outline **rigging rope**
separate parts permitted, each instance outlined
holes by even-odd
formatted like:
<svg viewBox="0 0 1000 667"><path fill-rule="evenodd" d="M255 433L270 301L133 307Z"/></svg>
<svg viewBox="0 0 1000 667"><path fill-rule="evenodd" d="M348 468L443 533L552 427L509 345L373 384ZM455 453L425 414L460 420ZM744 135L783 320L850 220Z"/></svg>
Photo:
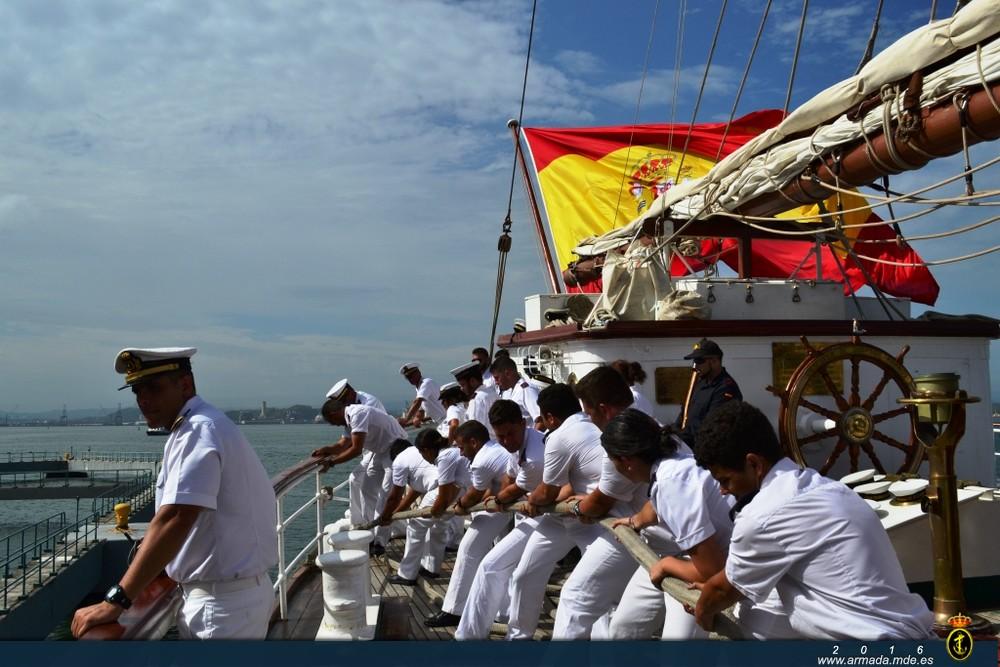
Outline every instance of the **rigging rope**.
<svg viewBox="0 0 1000 667"><path fill-rule="evenodd" d="M654 8L643 66L635 112L630 134L618 192L618 199L614 208L615 214L614 227L618 227L618 219L622 195L629 165L630 155L633 144L634 135L639 116L643 92L648 70L649 61L654 35L659 6L659 0L657 0Z"/></svg>
<svg viewBox="0 0 1000 667"><path fill-rule="evenodd" d="M515 151L510 182L507 211L502 228L502 233L498 240L498 249L499 253L492 324L489 347L491 359L493 354L506 269L506 261L512 243L510 234L512 225L512 203L517 166L521 150L520 136L515 145ZM533 0L532 10L519 110L518 119L518 133L521 132L530 60L537 9L537 0Z"/></svg>
<svg viewBox="0 0 1000 667"><path fill-rule="evenodd" d="M699 110L718 39L720 34L725 12L728 4L728 0L723 0L720 11L715 31L707 59L698 95L696 99L691 121L688 128L682 153L677 169L675 180L675 184L680 182L682 168L686 157L693 131L693 127Z"/></svg>
<svg viewBox="0 0 1000 667"><path fill-rule="evenodd" d="M715 159L717 163L721 156L732 123L735 117L740 99L746 83L756 53L762 36L772 3L772 0L768 0L763 12L753 46L748 58L747 64L738 88L731 112L723 133Z"/></svg>
<svg viewBox="0 0 1000 667"><path fill-rule="evenodd" d="M803 0L803 6L793 59L789 80L785 103L783 109L784 113L787 115L790 104L801 46L805 26L809 0Z"/></svg>
<svg viewBox="0 0 1000 667"><path fill-rule="evenodd" d="M867 46L860 62L855 72L855 77L872 58L879 29L879 24L884 2L884 0L879 0Z"/></svg>
<svg viewBox="0 0 1000 667"><path fill-rule="evenodd" d="M676 117L676 109L679 86L682 57L682 51L687 4L686 0L681 0L678 6L679 8L678 31L676 41L674 65L674 78L671 102L671 109L670 122L672 126L675 123ZM672 152L673 140L673 133L671 132L668 138L668 152Z"/></svg>

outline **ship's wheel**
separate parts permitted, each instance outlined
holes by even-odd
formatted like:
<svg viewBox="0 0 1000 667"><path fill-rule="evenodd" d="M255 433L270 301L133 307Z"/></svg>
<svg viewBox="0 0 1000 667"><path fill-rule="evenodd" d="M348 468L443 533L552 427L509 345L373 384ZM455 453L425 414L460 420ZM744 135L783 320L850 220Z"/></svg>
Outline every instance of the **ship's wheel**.
<svg viewBox="0 0 1000 667"><path fill-rule="evenodd" d="M915 473L924 459L923 445L916 436L916 415L908 406L899 406L880 411L874 410L879 398L889 386L901 397L910 397L913 386L912 377L902 363L910 347L906 345L895 358L880 348L861 342L859 335L854 335L850 342L837 343L818 349L803 336L801 340L809 353L794 371L784 389L767 388L781 399L778 420L780 438L788 454L801 465L813 467L826 475L842 455L847 451L851 473L859 470L862 453L879 474L888 472L882 461L893 449L892 461L903 461L896 468L895 473ZM836 407L828 407L805 397L806 388L820 382L832 399ZM838 365L843 374L843 391L834 379ZM870 388L862 385L862 378L881 378ZM901 439L888 435L887 431L908 434ZM832 443L832 451L822 445Z"/></svg>

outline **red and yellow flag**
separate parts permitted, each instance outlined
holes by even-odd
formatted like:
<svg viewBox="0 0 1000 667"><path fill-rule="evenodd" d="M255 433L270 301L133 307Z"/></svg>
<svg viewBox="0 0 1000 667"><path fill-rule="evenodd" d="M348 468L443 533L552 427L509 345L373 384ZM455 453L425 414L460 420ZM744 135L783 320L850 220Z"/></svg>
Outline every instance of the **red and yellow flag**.
<svg viewBox="0 0 1000 667"><path fill-rule="evenodd" d="M778 110L765 110L752 113L733 121L727 132L725 123L687 125L661 124L559 129L524 128L523 132L536 172L559 266L564 269L573 258L572 249L587 237L600 235L630 222L647 209L655 198L677 183L701 177L709 171L719 157L724 157L782 120L784 114ZM687 154L682 157L686 142Z"/></svg>

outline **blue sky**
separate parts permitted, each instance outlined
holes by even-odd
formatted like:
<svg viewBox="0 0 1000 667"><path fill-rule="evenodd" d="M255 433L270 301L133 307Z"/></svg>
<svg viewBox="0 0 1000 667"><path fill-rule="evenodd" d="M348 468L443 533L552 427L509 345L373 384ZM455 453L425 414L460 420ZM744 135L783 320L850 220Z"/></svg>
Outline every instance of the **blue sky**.
<svg viewBox="0 0 1000 667"><path fill-rule="evenodd" d="M191 344L201 349L195 360L201 394L221 406L313 404L342 376L392 402L411 395L396 371L403 361L418 360L439 381L489 337L497 238L506 208L512 153L505 122L517 114L531 2L400 2L322 1L162 2L21 0L0 5L0 412L130 403L130 397L117 393L112 357L123 346ZM548 126L623 124L633 121L656 2L540 1L524 124ZM638 119L645 122L689 121L720 3L688 2L678 107L670 109L679 4L660 3ZM873 3L813 1L792 104L853 73L870 30ZM698 122L727 117L764 1L731 0ZM801 2L777 1L739 112L782 105ZM992 276L1000 267L996 256L934 271L943 287L938 310L1000 315ZM500 322L521 316L523 295L544 291L544 280L522 191L514 199L514 243ZM929 10L899 1L886 3L880 46L927 21ZM916 245L927 259L938 259L997 244L998 232L990 227L957 239ZM962 212L913 225L914 233L936 231L983 218ZM948 159L925 171L922 180L954 172L959 162ZM976 177L980 188L999 187L996 169ZM980 161L996 154L994 143L974 151Z"/></svg>

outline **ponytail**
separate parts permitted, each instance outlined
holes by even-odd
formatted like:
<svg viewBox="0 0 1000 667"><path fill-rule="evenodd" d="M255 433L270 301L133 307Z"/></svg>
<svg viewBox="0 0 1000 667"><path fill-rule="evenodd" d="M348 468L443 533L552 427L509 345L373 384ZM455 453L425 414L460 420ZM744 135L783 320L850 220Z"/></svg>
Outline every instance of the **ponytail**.
<svg viewBox="0 0 1000 667"><path fill-rule="evenodd" d="M609 456L617 457L628 456L639 458L650 465L658 460L673 455L677 450L677 445L668 432L653 419L637 409L630 408L623 411L611 420L602 433L601 442Z"/></svg>

